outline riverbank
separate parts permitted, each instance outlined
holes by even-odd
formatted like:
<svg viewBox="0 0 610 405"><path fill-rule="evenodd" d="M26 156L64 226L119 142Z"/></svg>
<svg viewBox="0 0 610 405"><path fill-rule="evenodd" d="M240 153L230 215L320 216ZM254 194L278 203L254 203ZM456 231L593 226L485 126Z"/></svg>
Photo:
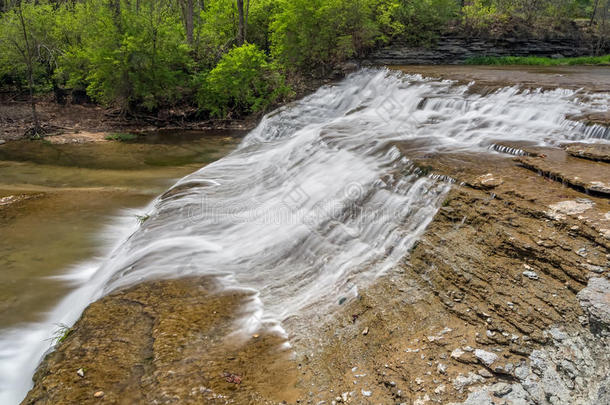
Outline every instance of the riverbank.
<svg viewBox="0 0 610 405"><path fill-rule="evenodd" d="M160 112L157 116L143 117L123 117L117 111L92 104L88 105L71 104L67 105L60 105L46 97L41 97L37 103L37 108L40 122L47 133L45 139L53 143L72 143L103 142L114 133L131 133L140 134L148 132L163 130L250 130L255 127L259 120L260 116L250 116L243 119L223 120L198 120L192 116L196 111L181 110ZM32 124L30 103L21 97L13 100L6 99L0 102L0 140L6 141L22 139L26 137L26 133Z"/></svg>
<svg viewBox="0 0 610 405"><path fill-rule="evenodd" d="M116 134L130 133L140 135L157 131L248 131L256 127L263 115L263 112L240 117L221 119L202 119L194 106L177 106L173 108L166 108L150 114L127 114L113 108L108 108L95 104L57 104L50 94L37 96L37 111L41 125L45 133L44 139L52 143L73 143L106 142ZM13 140L25 139L32 126L31 104L26 94L0 94L0 143ZM335 71L331 77L322 79L310 78L297 80L294 84L294 95L286 103L295 100L313 92L322 85L330 83L357 67L349 65L341 71ZM280 107L275 105L269 109Z"/></svg>

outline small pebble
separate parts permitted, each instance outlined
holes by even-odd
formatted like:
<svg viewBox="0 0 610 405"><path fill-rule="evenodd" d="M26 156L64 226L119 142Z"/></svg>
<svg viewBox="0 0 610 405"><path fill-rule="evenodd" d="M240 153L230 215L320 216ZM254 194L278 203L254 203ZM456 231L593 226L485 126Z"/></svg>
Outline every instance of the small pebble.
<svg viewBox="0 0 610 405"><path fill-rule="evenodd" d="M104 392L102 391L98 391L94 393L94 397L97 398L102 398L104 396Z"/></svg>

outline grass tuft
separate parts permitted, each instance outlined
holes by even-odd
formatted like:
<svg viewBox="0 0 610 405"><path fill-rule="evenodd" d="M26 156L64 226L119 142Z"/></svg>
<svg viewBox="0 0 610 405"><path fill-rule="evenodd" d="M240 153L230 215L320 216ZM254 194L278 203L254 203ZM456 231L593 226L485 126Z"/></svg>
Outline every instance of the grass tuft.
<svg viewBox="0 0 610 405"><path fill-rule="evenodd" d="M568 58L558 58L536 57L532 56L528 57L518 57L514 56L504 57L476 57L468 59L465 63L469 65L523 65L546 66L562 66L585 65L606 65L610 66L610 55L605 55L603 56L588 56Z"/></svg>
<svg viewBox="0 0 610 405"><path fill-rule="evenodd" d="M125 142L132 141L138 138L138 134L126 133L112 133L105 137L106 140Z"/></svg>
<svg viewBox="0 0 610 405"><path fill-rule="evenodd" d="M55 330L52 336L49 340L53 341L53 345L57 345L65 341L72 331L72 330L68 325L62 324L56 324L57 328L59 329Z"/></svg>
<svg viewBox="0 0 610 405"><path fill-rule="evenodd" d="M136 218L140 225L141 225L145 222L150 218L150 216L149 214L145 214L143 215L136 215Z"/></svg>

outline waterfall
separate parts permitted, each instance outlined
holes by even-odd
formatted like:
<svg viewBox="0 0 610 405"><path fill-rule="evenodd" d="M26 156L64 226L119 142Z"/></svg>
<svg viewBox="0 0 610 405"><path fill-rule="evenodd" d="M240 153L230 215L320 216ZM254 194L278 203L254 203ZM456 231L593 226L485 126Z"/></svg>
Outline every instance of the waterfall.
<svg viewBox="0 0 610 405"><path fill-rule="evenodd" d="M409 159L408 148L397 149L397 143L406 143L419 151L496 153L505 152L520 154L519 150L493 146L501 141L524 141L539 145L553 145L567 141L609 140L610 132L601 126L588 126L566 119L566 115L605 110L610 96L563 89L547 91L506 87L484 95L469 92L470 86L382 69L358 71L336 85L325 86L313 94L268 114L233 153L182 179L148 207L148 218L135 231L124 220L119 221L116 242L105 258L81 265L74 273L83 275L80 286L49 314L47 321L0 333L0 403L17 403L27 393L34 370L51 343L46 340L59 323L73 324L88 304L115 289L147 280L191 276L211 276L225 289L246 289L255 293L247 312L234 331L246 335L262 327L285 333L282 321L293 315L330 314L338 299L356 297L359 290L403 260L432 219L451 185L451 179L421 170Z"/></svg>

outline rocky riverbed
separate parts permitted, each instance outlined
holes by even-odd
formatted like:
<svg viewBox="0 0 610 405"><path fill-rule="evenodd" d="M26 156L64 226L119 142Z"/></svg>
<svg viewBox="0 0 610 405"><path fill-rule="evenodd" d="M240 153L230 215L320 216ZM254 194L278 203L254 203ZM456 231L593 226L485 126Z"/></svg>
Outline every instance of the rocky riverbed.
<svg viewBox="0 0 610 405"><path fill-rule="evenodd" d="M427 155L416 158L417 164L457 181L426 233L403 263L348 302L338 299L332 321L290 318L285 329L302 331L288 339L262 331L244 340L225 338L234 320L240 316L239 304L248 299L247 292L218 293L208 279L188 279L148 282L112 294L91 305L36 373L34 387L23 403L223 403L393 403L542 404L569 403L598 404L610 402L610 341L610 204L604 193L593 193L585 186L572 187L569 179L594 177L599 183L610 184L606 146L587 145L586 150L601 159L592 160L554 148L529 148L525 145L506 145L528 153L527 157L510 158L493 155Z"/></svg>
<svg viewBox="0 0 610 405"><path fill-rule="evenodd" d="M228 291L218 288L213 279L204 277L149 281L114 292L89 306L74 327L59 331L55 350L46 356L35 374L33 387L23 402L27 404L84 403L197 403L416 404L564 404L610 404L610 202L607 197L610 179L608 142L566 143L546 148L527 142L497 142L489 152L431 152L411 141L394 143L420 170L420 175L436 175L453 185L426 231L403 261L353 297L337 296L330 316L309 311L307 317L292 316L282 322L287 335L261 329L245 336L233 333L255 296L251 291ZM515 69L414 66L402 69L410 73L454 79L462 83L477 80L471 91L485 93L519 82L526 88L552 87L584 88L593 93L610 91L607 72L594 68ZM610 116L601 112L571 118L595 139L606 136ZM0 214L18 206L22 196L0 200Z"/></svg>

